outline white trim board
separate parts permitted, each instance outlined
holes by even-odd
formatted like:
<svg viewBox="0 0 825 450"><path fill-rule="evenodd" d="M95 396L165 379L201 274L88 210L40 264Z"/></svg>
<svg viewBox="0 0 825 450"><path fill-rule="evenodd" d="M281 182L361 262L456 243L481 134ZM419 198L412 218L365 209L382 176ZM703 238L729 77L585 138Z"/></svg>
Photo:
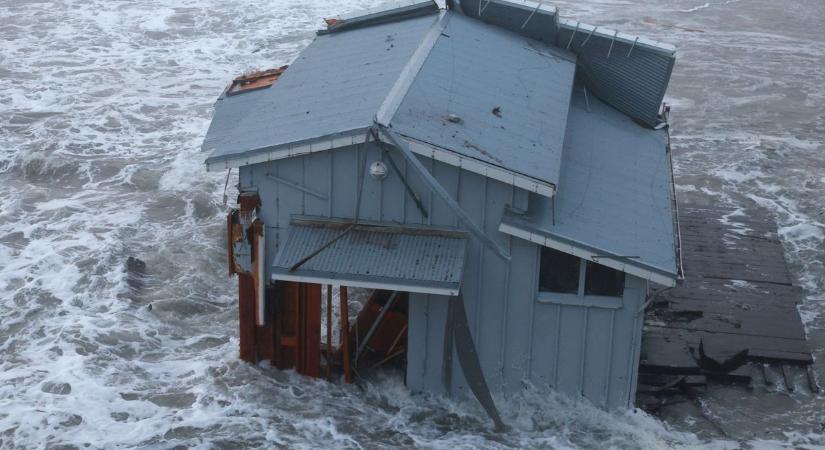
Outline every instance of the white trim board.
<svg viewBox="0 0 825 450"><path fill-rule="evenodd" d="M461 288L443 288L412 285L397 283L348 279L345 275L341 278L332 278L320 276L295 275L275 273L271 275L274 282L279 280L286 281L309 283L333 285L339 285L372 289L377 289L397 291L450 296L457 296Z"/></svg>
<svg viewBox="0 0 825 450"><path fill-rule="evenodd" d="M506 223L502 223L499 227L500 232L544 246L558 250L581 258L589 261L593 261L603 265L626 273L667 287L672 287L676 285L676 277L671 278L663 275L634 265L630 265L620 260L605 258L594 258L597 254L585 249L581 248L551 237L537 234L518 228Z"/></svg>
<svg viewBox="0 0 825 450"><path fill-rule="evenodd" d="M221 160L212 162L206 161L207 171L220 171L232 168L278 160L354 145L366 142L369 131L360 130L353 134L321 139L307 143L301 143L294 145L284 146L268 151L254 152L250 154L247 152Z"/></svg>

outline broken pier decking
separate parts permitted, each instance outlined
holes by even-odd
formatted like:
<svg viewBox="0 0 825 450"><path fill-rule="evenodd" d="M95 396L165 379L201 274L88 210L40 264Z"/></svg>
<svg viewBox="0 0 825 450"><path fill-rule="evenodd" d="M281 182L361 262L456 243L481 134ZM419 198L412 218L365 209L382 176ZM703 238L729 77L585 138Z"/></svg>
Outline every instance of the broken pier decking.
<svg viewBox="0 0 825 450"><path fill-rule="evenodd" d="M646 375L703 375L713 378L748 381L750 377L741 370L747 362L760 362L776 364L810 365L812 358L797 307L802 298L800 289L792 284L774 222L764 211L749 212L745 217L730 210L682 206L679 212L682 257L685 279L680 285L655 297L646 314L640 366L642 377Z"/></svg>

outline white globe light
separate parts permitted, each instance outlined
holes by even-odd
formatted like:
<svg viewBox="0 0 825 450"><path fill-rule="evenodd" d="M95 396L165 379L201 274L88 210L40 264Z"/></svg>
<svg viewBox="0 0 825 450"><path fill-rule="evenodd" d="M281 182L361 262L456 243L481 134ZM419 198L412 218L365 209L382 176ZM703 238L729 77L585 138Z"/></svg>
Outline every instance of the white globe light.
<svg viewBox="0 0 825 450"><path fill-rule="evenodd" d="M377 180L382 180L386 177L388 172L386 166L383 162L379 161L375 161L370 165L369 172L372 177Z"/></svg>

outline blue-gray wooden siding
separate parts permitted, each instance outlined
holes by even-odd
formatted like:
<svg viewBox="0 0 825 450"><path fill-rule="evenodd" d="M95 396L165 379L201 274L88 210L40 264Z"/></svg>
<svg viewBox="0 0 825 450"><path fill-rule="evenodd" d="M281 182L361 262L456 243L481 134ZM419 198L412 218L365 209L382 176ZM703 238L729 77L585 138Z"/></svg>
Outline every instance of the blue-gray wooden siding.
<svg viewBox="0 0 825 450"><path fill-rule="evenodd" d="M489 237L511 251L512 261L508 263L474 240L470 240L462 290L469 321L486 379L493 391L512 391L520 388L526 379L543 386L550 386L570 395L582 395L597 404L609 407L625 407L632 404L642 321L634 315L643 301L646 286L644 281L628 276L622 308L613 310L596 307L562 306L537 302L538 245L506 235L497 231L506 205L527 209L529 194L524 190L448 165L422 157L424 164ZM458 227L457 218L447 205L429 191L395 149L388 154L372 142L341 149L239 168L241 189L256 188L262 200L261 217L266 226L268 260L274 256L293 214L351 218L355 210L359 161L365 165L392 157L414 190L420 194L430 217L425 220L405 191L400 179L392 170L383 182L365 175L360 217L368 220ZM446 298L413 294L410 303L410 316L407 384L414 391L443 392L442 376L443 344L447 307ZM329 195L329 202L267 177L269 173ZM452 384L454 395L467 392L457 360L453 357Z"/></svg>

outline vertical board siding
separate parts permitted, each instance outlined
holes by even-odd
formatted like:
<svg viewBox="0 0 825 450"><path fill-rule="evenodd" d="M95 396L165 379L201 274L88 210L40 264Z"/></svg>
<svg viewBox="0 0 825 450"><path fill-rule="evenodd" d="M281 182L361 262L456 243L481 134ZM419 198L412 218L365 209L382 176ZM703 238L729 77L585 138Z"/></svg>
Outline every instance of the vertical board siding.
<svg viewBox="0 0 825 450"><path fill-rule="evenodd" d="M522 383L529 375L531 328L526 325L532 322L532 307L535 297L530 293L525 296L525 287L533 286L533 256L535 252L532 243L519 239L513 239L511 250L512 259L508 287L508 298L506 315L501 318L506 324L506 330L504 338L503 366L502 370L504 380L503 391L512 392L522 387Z"/></svg>
<svg viewBox="0 0 825 450"><path fill-rule="evenodd" d="M409 389L415 392L420 392L425 390L424 377L427 366L427 298L426 294L411 293L409 296L408 323L407 371L406 382Z"/></svg>
<svg viewBox="0 0 825 450"><path fill-rule="evenodd" d="M411 200L404 187L403 183L397 180L399 182L383 182L383 194L381 200L381 221L404 223L404 216L405 202ZM391 159L402 172L405 166L403 157L397 152L392 152L384 151L382 154L382 161L386 164L388 172L387 179L398 178L398 174L393 169L390 161Z"/></svg>
<svg viewBox="0 0 825 450"><path fill-rule="evenodd" d="M586 330L586 344L584 358L584 364L582 384L582 395L598 405L606 406L605 390L604 386L609 383L606 374L606 368L610 362L610 355L609 350L612 337L610 333L612 310L599 308L588 308L588 326Z"/></svg>
<svg viewBox="0 0 825 450"><path fill-rule="evenodd" d="M488 251L474 239L469 239L462 291L470 327L488 385L495 391L514 392L527 380L539 387L551 387L572 396L584 396L596 404L609 407L625 407L632 404L642 322L634 315L644 300L646 281L627 275L623 307L616 309L537 303L539 247L533 243L507 236L497 231L506 206L526 210L530 194L525 191L449 165L419 156L435 177L488 236L511 252L512 259L509 263ZM439 197L433 195L422 179L411 170L398 152L375 143L368 143L284 160L240 167L240 186L257 188L262 201L261 216L267 226L267 259L274 257L292 215L299 214L346 218L354 218L359 169L365 173L360 216L365 219L400 223L458 226L458 218ZM410 390L443 393L444 337L448 299L442 296L410 294L407 383ZM470 395L457 358L453 354L451 372L452 394ZM428 220L422 216L398 175L388 163L392 159L429 213ZM329 196L328 201L266 177L267 172ZM369 164L383 160L388 167L388 175L382 182L369 176Z"/></svg>

